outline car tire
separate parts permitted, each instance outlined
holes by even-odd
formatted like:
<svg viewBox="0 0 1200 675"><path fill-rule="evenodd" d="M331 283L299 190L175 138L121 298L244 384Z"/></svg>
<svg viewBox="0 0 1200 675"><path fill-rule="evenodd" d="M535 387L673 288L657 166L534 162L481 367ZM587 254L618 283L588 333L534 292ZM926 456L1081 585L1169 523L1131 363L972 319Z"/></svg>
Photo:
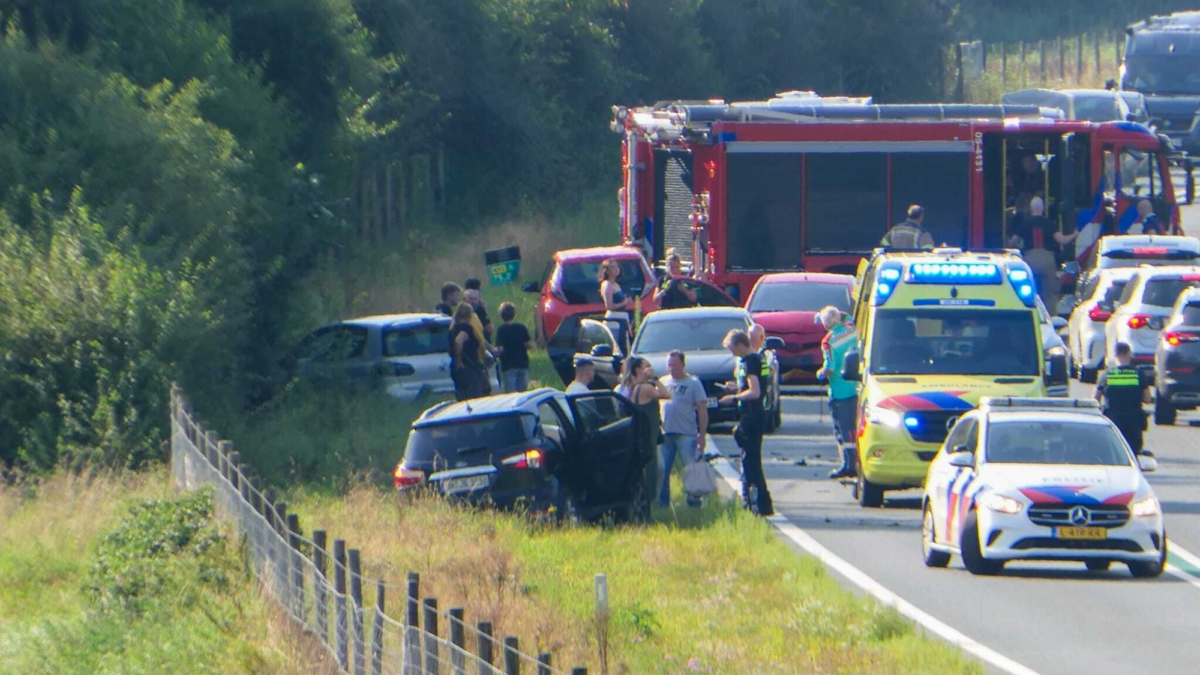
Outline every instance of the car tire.
<svg viewBox="0 0 1200 675"><path fill-rule="evenodd" d="M936 568L946 568L951 560L951 554L933 549L932 544L936 541L936 536L933 512L930 506L926 504L923 515L922 528L922 550L924 563L927 567Z"/></svg>
<svg viewBox="0 0 1200 675"><path fill-rule="evenodd" d="M1112 561L1108 560L1089 560L1085 561L1086 570L1093 572L1100 572L1107 571L1111 568Z"/></svg>
<svg viewBox="0 0 1200 675"><path fill-rule="evenodd" d="M1177 416L1177 412L1175 406L1161 394L1155 395L1154 421L1157 426L1170 426L1175 424Z"/></svg>
<svg viewBox="0 0 1200 675"><path fill-rule="evenodd" d="M1004 561L990 560L982 556L977 515L973 510L968 516L964 525L961 538L961 550L964 566L970 574L988 576L997 574L1003 569Z"/></svg>
<svg viewBox="0 0 1200 675"><path fill-rule="evenodd" d="M856 496L861 506L867 508L878 508L882 506L883 502L884 490L879 486L874 484L867 480L860 469L856 484Z"/></svg>
<svg viewBox="0 0 1200 675"><path fill-rule="evenodd" d="M1079 368L1079 376L1078 378L1081 383L1090 384L1096 384L1098 377L1098 368L1090 368L1081 365Z"/></svg>
<svg viewBox="0 0 1200 675"><path fill-rule="evenodd" d="M1127 565L1132 576L1136 578L1155 578L1161 576L1164 572L1167 560L1168 542L1164 534L1163 545L1158 559L1152 562L1129 562Z"/></svg>

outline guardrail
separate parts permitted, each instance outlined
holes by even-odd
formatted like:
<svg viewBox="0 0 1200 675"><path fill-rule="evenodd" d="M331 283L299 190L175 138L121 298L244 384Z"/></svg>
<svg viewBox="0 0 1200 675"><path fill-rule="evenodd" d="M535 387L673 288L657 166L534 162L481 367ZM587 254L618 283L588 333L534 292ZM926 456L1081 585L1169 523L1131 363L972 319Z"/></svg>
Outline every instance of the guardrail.
<svg viewBox="0 0 1200 675"><path fill-rule="evenodd" d="M264 489L250 467L242 464L233 444L199 421L179 386L172 384L170 399L171 433L171 477L176 488L190 490L213 486L216 512L241 532L252 569L269 596L306 635L320 643L341 672L350 675L518 675L522 672L535 672L539 675L566 675L553 667L551 653L532 655L522 652L516 636L495 637L490 621L468 625L460 606L440 611L437 598L420 596L420 576L410 571L403 586L363 578L361 552L334 538L331 551L325 530L313 530L309 539L302 534L298 517L269 489ZM405 612L400 620L385 613L388 597L400 598ZM364 602L364 584L375 586L374 603L369 606ZM570 675L587 675L587 668L574 667Z"/></svg>

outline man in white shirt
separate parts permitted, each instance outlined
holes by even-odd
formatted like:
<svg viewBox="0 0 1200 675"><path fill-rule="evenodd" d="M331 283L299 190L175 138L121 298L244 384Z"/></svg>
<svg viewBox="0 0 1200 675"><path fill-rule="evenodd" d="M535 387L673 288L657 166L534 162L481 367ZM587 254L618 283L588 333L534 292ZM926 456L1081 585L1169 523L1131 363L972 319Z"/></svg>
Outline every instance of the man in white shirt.
<svg viewBox="0 0 1200 675"><path fill-rule="evenodd" d="M566 394L575 394L588 393L590 390L589 386L593 380L595 373L594 362L589 358L585 357L581 357L575 360L575 376L573 381L569 383L565 390Z"/></svg>
<svg viewBox="0 0 1200 675"><path fill-rule="evenodd" d="M686 372L685 355L677 350L669 353L667 364L669 375L661 379L661 383L671 394L670 398L661 401L661 415L663 430L663 443L660 447L660 462L662 482L659 492L659 503L664 506L670 506L670 476L677 454L681 459L685 467L698 460L705 449L708 420L707 397L701 382ZM700 507L700 500L688 495L688 506Z"/></svg>

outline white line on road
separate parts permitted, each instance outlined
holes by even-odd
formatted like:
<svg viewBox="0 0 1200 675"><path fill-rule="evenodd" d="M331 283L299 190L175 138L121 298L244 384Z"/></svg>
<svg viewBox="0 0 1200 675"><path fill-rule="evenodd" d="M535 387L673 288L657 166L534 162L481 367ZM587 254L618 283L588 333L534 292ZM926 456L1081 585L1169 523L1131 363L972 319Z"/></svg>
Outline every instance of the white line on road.
<svg viewBox="0 0 1200 675"><path fill-rule="evenodd" d="M1177 556L1184 561L1191 565L1198 570L1200 570L1200 557L1184 549L1173 540L1169 540L1168 548L1169 553Z"/></svg>
<svg viewBox="0 0 1200 675"><path fill-rule="evenodd" d="M806 532L781 515L776 515L767 519L783 535L814 557L886 605L893 607L903 615L952 644L1010 675L1039 675L1037 672L985 646L898 596L868 575L823 546ZM718 460L713 463L717 471L736 494L741 494L741 483L739 475L728 460ZM709 448L717 447L710 436L707 440Z"/></svg>

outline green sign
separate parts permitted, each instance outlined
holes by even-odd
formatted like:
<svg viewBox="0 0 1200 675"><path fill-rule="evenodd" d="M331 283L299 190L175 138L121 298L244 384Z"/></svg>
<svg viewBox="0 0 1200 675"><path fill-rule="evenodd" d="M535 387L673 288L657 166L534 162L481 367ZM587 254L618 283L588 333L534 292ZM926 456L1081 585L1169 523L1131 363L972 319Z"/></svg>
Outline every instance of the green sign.
<svg viewBox="0 0 1200 675"><path fill-rule="evenodd" d="M492 285L497 286L506 285L511 283L518 277L520 266L520 260L511 260L489 265L489 273Z"/></svg>

